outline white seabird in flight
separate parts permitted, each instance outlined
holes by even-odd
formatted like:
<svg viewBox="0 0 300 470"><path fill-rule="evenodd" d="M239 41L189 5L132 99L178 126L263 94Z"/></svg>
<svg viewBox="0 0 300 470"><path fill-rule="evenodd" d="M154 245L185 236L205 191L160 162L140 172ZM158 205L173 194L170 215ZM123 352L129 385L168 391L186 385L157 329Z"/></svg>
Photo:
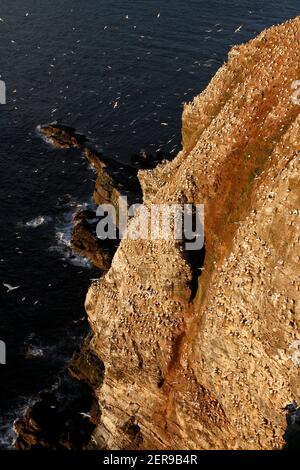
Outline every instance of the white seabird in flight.
<svg viewBox="0 0 300 470"><path fill-rule="evenodd" d="M242 28L243 26L244 25L240 25L235 31L235 33L239 32Z"/></svg>
<svg viewBox="0 0 300 470"><path fill-rule="evenodd" d="M15 286L15 287L7 283L3 283L3 286L7 288L7 292L10 292L19 288L21 287L19 286Z"/></svg>

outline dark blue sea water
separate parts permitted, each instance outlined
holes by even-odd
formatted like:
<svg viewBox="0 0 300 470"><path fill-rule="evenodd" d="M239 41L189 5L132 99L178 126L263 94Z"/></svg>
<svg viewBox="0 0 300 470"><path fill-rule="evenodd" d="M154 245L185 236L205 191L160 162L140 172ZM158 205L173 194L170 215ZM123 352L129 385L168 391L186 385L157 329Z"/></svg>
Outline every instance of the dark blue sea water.
<svg viewBox="0 0 300 470"><path fill-rule="evenodd" d="M83 303L90 279L98 275L84 260L71 257L67 247L71 213L78 205L89 203L93 186L93 174L79 153L53 150L38 138L35 132L36 125L58 119L77 128L108 154L123 160L143 148L152 151L159 148L176 154L180 146L181 115L183 102L190 100L204 88L220 65L225 61L230 46L248 40L266 27L296 16L299 11L299 2L295 0L159 0L61 0L0 0L0 77L7 84L7 104L0 106L0 338L7 346L7 365L0 365L0 448L11 444L11 422L35 394L46 387L51 387L87 328L84 313ZM58 205L59 198L66 194L71 195L71 203L62 207ZM21 287L8 293L3 283Z"/></svg>

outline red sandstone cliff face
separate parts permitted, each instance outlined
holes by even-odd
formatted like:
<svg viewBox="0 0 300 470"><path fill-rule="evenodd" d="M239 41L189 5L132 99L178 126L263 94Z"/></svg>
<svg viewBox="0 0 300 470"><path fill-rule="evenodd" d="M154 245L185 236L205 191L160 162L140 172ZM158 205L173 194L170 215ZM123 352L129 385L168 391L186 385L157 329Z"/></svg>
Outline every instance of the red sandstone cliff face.
<svg viewBox="0 0 300 470"><path fill-rule="evenodd" d="M292 82L300 78L299 48L300 42L300 18L269 29L247 44L231 49L228 62L218 72L205 91L183 110L183 149L174 161L139 173L145 203L205 203L205 255L203 269L197 271L204 253L195 253L199 263L190 264L182 246L172 241L122 241L108 273L92 285L87 295L86 308L94 336L89 347L105 364L104 383L95 391L103 414L93 436L99 447L106 446L111 449L273 449L282 447L286 421L282 408L294 400L300 403L300 354L298 346L300 339L299 293L300 135L299 107L291 102Z"/></svg>

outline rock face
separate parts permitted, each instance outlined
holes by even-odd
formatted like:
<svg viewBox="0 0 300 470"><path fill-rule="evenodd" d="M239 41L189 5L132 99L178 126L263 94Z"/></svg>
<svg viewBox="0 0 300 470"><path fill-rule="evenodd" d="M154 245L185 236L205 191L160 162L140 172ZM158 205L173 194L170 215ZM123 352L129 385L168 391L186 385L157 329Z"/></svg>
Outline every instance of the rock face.
<svg viewBox="0 0 300 470"><path fill-rule="evenodd" d="M73 224L71 243L73 250L79 254L87 258L96 267L103 271L107 271L110 267L113 255L116 250L116 245L115 241L106 240L102 241L97 238L96 231L96 226L99 221L96 217L96 213L89 210L85 210L75 214L73 220Z"/></svg>
<svg viewBox="0 0 300 470"><path fill-rule="evenodd" d="M300 18L269 29L250 42L231 49L228 62L217 73L205 91L185 107L183 115L183 149L173 161L139 173L145 203L205 204L205 250L193 253L194 262L190 263L183 245L171 241L123 240L113 259L111 269L98 281L93 283L87 295L86 308L93 333L90 348L105 364L104 381L95 391L101 410L101 421L97 426L92 439L102 448L117 449L277 449L284 445L286 419L283 408L294 401L300 404L300 337L299 292L300 136L299 106L291 101L293 81L300 79L299 47L300 43Z"/></svg>
<svg viewBox="0 0 300 470"><path fill-rule="evenodd" d="M84 155L97 174L93 200L98 206L108 204L113 206L118 210L119 198L126 195L129 205L138 202L141 198L140 185L137 176L137 169L127 165L120 168L120 163L109 157L103 155L88 147L84 148ZM99 219L95 211L88 210L76 213L73 220L73 226L71 244L74 251L88 259L95 266L103 271L107 271L110 268L112 259L118 245L118 240L100 240L97 236L96 230ZM118 224L118 219L115 223Z"/></svg>
<svg viewBox="0 0 300 470"><path fill-rule="evenodd" d="M120 162L100 154L89 148L86 148L84 153L86 158L96 171L97 172L97 176L93 198L97 205L106 204L111 204L117 208L120 195L126 195L128 198L128 203L132 204L139 201L140 197L140 185L137 176L137 170L131 166L127 165L120 165Z"/></svg>

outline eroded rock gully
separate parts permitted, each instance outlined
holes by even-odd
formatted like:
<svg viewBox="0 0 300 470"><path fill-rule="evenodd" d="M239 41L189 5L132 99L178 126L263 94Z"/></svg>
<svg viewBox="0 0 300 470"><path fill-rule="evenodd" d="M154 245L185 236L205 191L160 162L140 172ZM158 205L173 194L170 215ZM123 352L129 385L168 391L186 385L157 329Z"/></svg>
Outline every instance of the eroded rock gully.
<svg viewBox="0 0 300 470"><path fill-rule="evenodd" d="M299 48L300 44L300 18L263 32L255 39L230 51L228 61L217 73L205 91L185 107L183 114L183 149L173 161L139 173L145 203L205 203L205 255L195 291L192 295L194 273L181 245L165 241L139 241L123 240L114 256L110 270L89 288L85 306L93 334L89 347L105 364L103 384L94 390L101 409L101 419L92 436L99 448L120 449L277 449L283 447L286 425L285 406L294 401L300 403L299 265L300 139L299 107L291 101L292 82L300 78Z"/></svg>

